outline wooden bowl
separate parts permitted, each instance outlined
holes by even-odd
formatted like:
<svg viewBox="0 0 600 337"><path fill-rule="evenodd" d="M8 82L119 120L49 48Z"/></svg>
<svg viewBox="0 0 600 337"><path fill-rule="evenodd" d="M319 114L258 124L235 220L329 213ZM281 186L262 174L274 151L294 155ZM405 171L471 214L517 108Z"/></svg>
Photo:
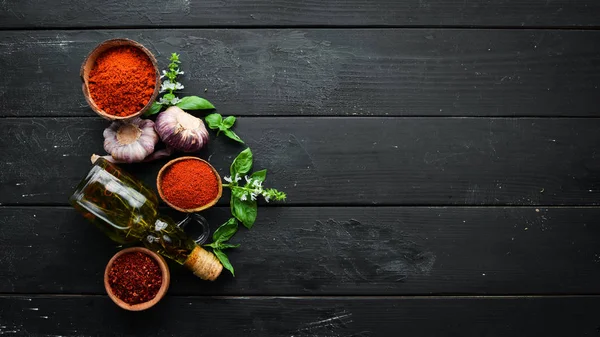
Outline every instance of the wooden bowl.
<svg viewBox="0 0 600 337"><path fill-rule="evenodd" d="M159 255L146 248L140 247L133 247L131 248L123 249L114 255L108 263L105 269L104 278L104 285L108 295L118 306L126 310L133 311L140 311L145 310L153 306L161 300L165 295L168 289L170 282L170 273L166 261ZM115 260L121 255L134 252L141 252L153 258L159 265L162 275L162 284L157 294L152 300L142 303L132 305L125 302L120 299L113 293L109 283L108 274Z"/></svg>
<svg viewBox="0 0 600 337"><path fill-rule="evenodd" d="M221 197L223 188L221 179L217 171L211 164L204 160L196 157L188 156L184 156L170 161L163 166L158 173L156 182L159 195L164 202L171 207L181 212L189 213L193 213L202 211L211 207L215 205ZM171 203L167 200L163 194L162 189L162 177L165 171L172 165L177 162L184 160L195 160L200 161L208 165L211 169L215 175L217 180L218 186L218 191L217 195L214 200L202 206L197 208L189 209L181 208Z"/></svg>
<svg viewBox="0 0 600 337"><path fill-rule="evenodd" d="M149 109L152 105L159 93L160 87L160 74L156 59L152 53L140 43L129 39L121 38L104 41L101 43L87 56L80 69L80 76L83 83L82 86L84 96L91 109L103 118L110 120L123 120L133 118L141 115ZM109 114L99 108L91 97L88 86L89 75L98 57L104 52L109 49L118 46L129 46L134 47L142 51L148 56L152 63L155 71L156 79L155 89L149 101L142 109L135 113L127 116L117 116Z"/></svg>

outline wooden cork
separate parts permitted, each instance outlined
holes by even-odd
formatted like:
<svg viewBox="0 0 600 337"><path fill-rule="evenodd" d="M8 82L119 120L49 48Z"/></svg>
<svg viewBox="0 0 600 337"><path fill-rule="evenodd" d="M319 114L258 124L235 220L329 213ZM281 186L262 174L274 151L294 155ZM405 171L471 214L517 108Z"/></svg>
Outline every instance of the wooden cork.
<svg viewBox="0 0 600 337"><path fill-rule="evenodd" d="M223 267L221 263L213 253L209 252L198 246L196 246L188 257L184 264L187 268L191 270L194 274L204 280L208 280L213 281L221 274Z"/></svg>

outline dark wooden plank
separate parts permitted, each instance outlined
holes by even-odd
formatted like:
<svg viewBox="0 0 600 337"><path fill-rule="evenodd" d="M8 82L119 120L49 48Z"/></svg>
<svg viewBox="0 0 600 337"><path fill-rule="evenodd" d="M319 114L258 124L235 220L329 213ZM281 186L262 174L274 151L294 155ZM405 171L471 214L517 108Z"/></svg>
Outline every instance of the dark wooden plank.
<svg viewBox="0 0 600 337"><path fill-rule="evenodd" d="M112 37L128 37L138 40L154 51L163 67L170 52L181 52L187 77L183 80L188 94L202 95L212 101L223 114L248 115L323 115L504 116L596 116L600 77L600 31L544 30L472 30L380 29L284 30L180 30L52 31L0 32L0 116L92 116L93 112L84 102L77 71L86 54L99 42Z"/></svg>
<svg viewBox="0 0 600 337"><path fill-rule="evenodd" d="M171 264L172 282L169 293L183 295L324 295L487 294L563 294L600 293L600 252L600 228L597 224L600 208L492 208L372 207L366 208L295 207L291 208L260 208L258 222L250 232L242 228L232 241L242 246L228 254L236 269L236 277L225 274L215 283L203 282L178 265ZM0 260L3 267L0 271L0 293L30 293L103 294L102 276L106 263L119 248L71 208L0 207ZM227 207L218 207L204 213L214 229L231 215Z"/></svg>
<svg viewBox="0 0 600 337"><path fill-rule="evenodd" d="M597 14L600 9L598 2L593 0L580 0L576 1L560 0L545 1L525 0L490 1L484 0L429 0L425 1L415 0L402 1L384 0L345 0L317 1L265 0L250 1L244 0L223 1L211 0L181 0L162 3L146 0L113 1L99 3L91 0L75 1L6 0L0 3L0 26L7 28L56 27L104 27L223 26L231 27L244 26L317 25L323 26L380 25L425 26L437 25L452 26L570 26L575 27L600 25Z"/></svg>
<svg viewBox="0 0 600 337"><path fill-rule="evenodd" d="M0 333L18 336L130 336L134 335L153 336L279 336L396 336L400 331L403 335L416 336L589 336L597 334L597 308L600 303L599 297L484 298L257 298L167 297L153 309L137 313L125 312L114 305L107 297L89 296L66 297L61 296L8 297L0 296Z"/></svg>
<svg viewBox="0 0 600 337"><path fill-rule="evenodd" d="M597 205L600 191L600 157L592 144L600 143L600 119L578 119L388 118L248 118L239 118L236 130L252 149L255 155L255 169L269 169L268 185L285 190L289 194L288 204L419 205ZM108 122L98 119L5 118L1 120L0 151L4 157L0 164L0 204L65 204L73 189L91 167L90 154L102 152L102 131ZM223 175L227 175L230 162L244 148L223 137L214 140L199 155L210 160ZM141 165L132 165L126 168L152 186L163 161ZM221 205L226 204L227 194Z"/></svg>

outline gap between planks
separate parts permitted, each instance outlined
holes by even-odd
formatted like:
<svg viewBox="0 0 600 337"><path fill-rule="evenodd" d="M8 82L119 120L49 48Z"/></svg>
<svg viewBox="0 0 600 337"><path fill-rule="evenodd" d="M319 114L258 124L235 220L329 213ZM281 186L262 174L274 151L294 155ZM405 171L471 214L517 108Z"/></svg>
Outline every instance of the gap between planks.
<svg viewBox="0 0 600 337"><path fill-rule="evenodd" d="M600 294L530 294L520 295L504 294L502 295L329 295L317 296L313 295L307 296L284 296L262 295L240 296L223 296L201 295L169 295L170 298L174 298L183 299L187 298L196 299L235 300L337 300L438 300L442 299L447 300L471 300L494 299L504 300L529 298L532 299L573 298L600 298ZM46 294L42 293L0 293L0 298L13 298L17 299L22 298L82 298L87 297L104 298L109 296L105 294L62 294L50 293Z"/></svg>
<svg viewBox="0 0 600 337"><path fill-rule="evenodd" d="M442 204L351 204L321 203L318 205L307 203L295 203L293 204L272 204L258 205L262 208L354 208L413 208L444 209L450 208L459 209L505 209L507 208L514 209L600 209L600 205L472 205ZM0 209L17 208L37 208L70 209L73 207L68 204L57 204L35 203L20 204L16 203L4 203L0 205ZM216 205L212 208L229 208L229 204ZM161 205L158 210L170 210L167 206Z"/></svg>
<svg viewBox="0 0 600 337"><path fill-rule="evenodd" d="M245 119L250 118L254 119L273 118L294 118L317 119L371 119L375 118L394 119L488 119L492 120L515 119L524 119L545 120L554 119L559 120L563 119L574 120L581 120L600 119L600 115L596 116L578 116L574 117L568 116L556 116L550 115L546 116L534 115L455 115L451 116L447 115L384 115L379 115L375 114L366 116L364 115L330 115L326 114L314 115L306 115L298 114L296 115L249 115L237 116L238 119ZM89 120L94 119L103 120L96 115L83 116L61 115L48 117L44 116L15 116L6 115L0 116L0 120L43 119L53 120L62 119L66 119ZM191 115L208 113L208 112L191 112ZM212 110L209 112L218 112L218 110ZM108 120L103 121L110 122Z"/></svg>
<svg viewBox="0 0 600 337"><path fill-rule="evenodd" d="M565 30L588 31L595 31L600 30L600 26L562 26L540 25L522 26L500 25L492 25L488 26L482 25L384 25L327 25L319 24L315 25L307 24L292 24L290 25L266 25L262 26L248 25L164 25L157 26L149 25L115 26L93 26L79 27L57 26L31 27L0 27L0 32L5 31L82 31L105 30L126 30L133 31L137 30L163 29L191 30L194 29L222 29L233 30L238 29L243 30L291 29L342 29L346 30L359 29L399 29L422 30L429 30L433 29L446 30L460 29L463 30Z"/></svg>

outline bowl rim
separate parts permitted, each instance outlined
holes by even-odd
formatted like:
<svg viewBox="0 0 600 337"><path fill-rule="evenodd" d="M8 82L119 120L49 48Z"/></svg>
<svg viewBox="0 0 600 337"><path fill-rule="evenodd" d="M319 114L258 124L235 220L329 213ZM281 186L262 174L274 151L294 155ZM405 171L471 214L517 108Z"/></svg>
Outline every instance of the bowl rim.
<svg viewBox="0 0 600 337"><path fill-rule="evenodd" d="M113 302L123 309L131 311L142 311L150 308L159 302L165 295L168 289L170 282L170 272L167 263L161 256L146 248L142 247L131 247L119 251L110 259L106 266L104 274L104 284L106 292ZM162 283L156 296L149 301L137 304L129 304L118 298L112 291L108 278L109 272L116 259L122 255L135 252L141 252L153 258L158 264L160 268L162 277Z"/></svg>
<svg viewBox="0 0 600 337"><path fill-rule="evenodd" d="M152 52L140 43L131 39L125 38L114 38L103 41L88 53L81 66L80 71L80 76L82 83L82 90L86 101L90 107L95 113L104 118L112 121L117 120L126 120L138 117L149 110L159 93L160 87L160 73L156 59ZM128 116L117 116L109 114L105 112L97 106L91 96L85 76L85 70L88 63L95 62L98 56L112 47L105 47L109 44L115 44L115 46L131 46L137 48L145 53L149 58L153 66L155 73L155 86L154 91L148 103L140 110Z"/></svg>
<svg viewBox="0 0 600 337"><path fill-rule="evenodd" d="M157 189L160 197L165 203L176 210L186 213L193 213L202 211L207 209L215 205L221 197L223 188L221 178L219 174L215 168L207 161L201 158L192 156L183 156L171 160L162 166L160 170L157 175L156 182ZM202 206L195 208L191 209L187 209L179 207L173 204L167 200L163 194L162 189L162 177L167 168L168 168L177 162L185 160L197 160L202 162L209 166L215 175L217 179L218 187L218 192L216 197L210 202Z"/></svg>

